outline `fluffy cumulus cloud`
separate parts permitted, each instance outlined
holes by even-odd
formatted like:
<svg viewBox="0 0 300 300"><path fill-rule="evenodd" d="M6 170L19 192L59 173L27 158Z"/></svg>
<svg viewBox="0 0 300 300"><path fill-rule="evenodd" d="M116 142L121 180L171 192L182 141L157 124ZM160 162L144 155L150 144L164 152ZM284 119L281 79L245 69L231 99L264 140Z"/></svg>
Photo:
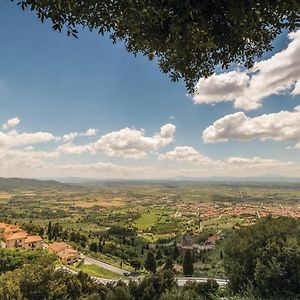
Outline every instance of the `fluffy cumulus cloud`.
<svg viewBox="0 0 300 300"><path fill-rule="evenodd" d="M6 130L13 127L17 126L20 122L20 119L17 117L7 120L7 122L5 122L2 126L3 129Z"/></svg>
<svg viewBox="0 0 300 300"><path fill-rule="evenodd" d="M159 160L166 160L175 161L183 164L187 167L180 169L181 174L188 174L191 176L201 176L237 176L265 175L269 172L274 172L280 174L287 171L296 173L296 171L299 171L299 166L290 161L282 161L274 159L255 157L242 157L240 156L232 157L222 160L216 160L203 155L192 147L184 146L182 147L177 147L172 151L159 155Z"/></svg>
<svg viewBox="0 0 300 300"><path fill-rule="evenodd" d="M63 135L62 140L65 142L70 142L74 140L75 138L80 137L91 137L96 135L98 131L99 130L94 128L90 128L85 132L73 132Z"/></svg>
<svg viewBox="0 0 300 300"><path fill-rule="evenodd" d="M15 129L10 131L6 133L0 131L0 147L6 147L6 148L30 145L48 142L52 141L57 140L57 137L50 133L46 132L24 133L18 133Z"/></svg>
<svg viewBox="0 0 300 300"><path fill-rule="evenodd" d="M171 178L179 176L193 176L197 177L220 176L251 176L264 175L268 172L273 174L295 176L300 173L300 166L290 161L282 161L269 158L233 156L222 160L213 159L188 146L177 146L171 151L161 153L163 147L170 144L174 139L176 128L173 124L167 124L161 127L159 131L152 135L146 135L144 130L126 128L103 135L99 138L82 145L77 145L72 142L77 136L94 136L97 132L96 128L81 132L76 132L60 137L48 132L16 132L11 122L10 129L0 131L0 176L35 177L53 176L57 177L72 176L103 178ZM260 133L260 139L272 138L279 140L292 139L300 143L300 135L299 130L300 126L300 107L291 112L283 112L271 115L267 115L251 119L240 113L238 121L225 125L222 120L220 125L214 123L211 127L219 129L212 134L210 132L210 142L229 139L228 135L223 132L221 128L236 130L237 124L244 127L237 133L231 133L231 137L244 133L249 138L255 138L251 135L251 131ZM98 156L89 157L88 164L85 155L77 157L75 161L69 154L93 154L100 153L112 157L118 157L139 159L147 157L152 152L157 155L159 162L151 161L133 161L120 163L98 161ZM229 121L234 114L226 117ZM262 130L252 129L256 126ZM44 144L42 152L40 144ZM224 133L220 136L219 131ZM269 133L274 131L273 136Z"/></svg>
<svg viewBox="0 0 300 300"><path fill-rule="evenodd" d="M149 137L145 136L144 130L140 130L128 128L123 129L103 135L100 139L95 142L84 145L75 145L72 143L67 143L59 146L58 150L64 153L81 154L87 152L94 153L102 153L109 156L113 156L138 159L146 157L148 152L155 151L162 147L167 145L173 141L176 129L175 125L171 124L166 124L160 128L160 132Z"/></svg>
<svg viewBox="0 0 300 300"><path fill-rule="evenodd" d="M300 94L300 30L289 34L289 43L286 49L274 55L269 59L258 62L254 64L253 68L248 71L233 71L220 74L214 74L210 77L200 79L196 86L196 91L193 97L194 103L214 103L226 101L233 101L236 108L247 110L259 108L263 99L266 97L283 93L289 93L294 96Z"/></svg>
<svg viewBox="0 0 300 300"><path fill-rule="evenodd" d="M186 146L178 146L173 150L163 154L160 154L158 158L161 160L175 160L180 162L184 162L200 164L209 164L213 163L213 160L212 160L206 156L203 155L197 151L192 147Z"/></svg>
<svg viewBox="0 0 300 300"><path fill-rule="evenodd" d="M100 152L104 153L110 156L120 156L128 158L143 158L147 156L147 152L157 150L162 147L167 145L173 141L174 133L175 135L176 127L172 124L166 124L160 128L160 132L156 134L151 137L146 137L144 131L135 129L125 128L119 131L113 132L105 135L100 138L93 146L93 151Z"/></svg>
<svg viewBox="0 0 300 300"><path fill-rule="evenodd" d="M219 119L204 130L202 138L205 143L225 142L231 139L242 140L250 140L254 139L267 140L269 139L277 141L289 141L300 142L300 106L297 106L294 111L281 111L277 113L267 114L251 118L246 116L244 112L239 112L227 115Z"/></svg>
<svg viewBox="0 0 300 300"><path fill-rule="evenodd" d="M108 162L82 163L77 163L75 162L66 164L57 162L57 160L61 154L57 152L27 151L22 151L11 149L8 151L4 151L0 149L0 176L39 177L49 176L49 175L58 177L71 176L103 178L128 178L149 177L153 172L153 167L139 167L120 165Z"/></svg>

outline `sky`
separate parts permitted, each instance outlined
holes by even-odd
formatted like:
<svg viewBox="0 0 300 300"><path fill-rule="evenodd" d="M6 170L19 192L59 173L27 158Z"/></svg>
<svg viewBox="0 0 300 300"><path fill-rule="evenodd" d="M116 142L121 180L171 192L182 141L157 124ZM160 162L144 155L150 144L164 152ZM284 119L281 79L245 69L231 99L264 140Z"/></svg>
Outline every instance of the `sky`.
<svg viewBox="0 0 300 300"><path fill-rule="evenodd" d="M277 176L300 177L300 31L290 33L284 32L273 43L274 49L259 58L251 70L246 70L239 66L231 66L230 70L217 72L208 78L199 78L194 95L188 95L183 82L172 83L168 77L160 72L155 61L151 62L141 55L135 57L126 51L122 42L114 46L109 39L85 30L80 30L79 39L71 38L52 30L50 23L41 24L33 12L21 10L16 4L9 1L0 1L0 177L32 177L36 178L81 177L105 179L164 179L191 177L235 176L239 177L260 176Z"/></svg>

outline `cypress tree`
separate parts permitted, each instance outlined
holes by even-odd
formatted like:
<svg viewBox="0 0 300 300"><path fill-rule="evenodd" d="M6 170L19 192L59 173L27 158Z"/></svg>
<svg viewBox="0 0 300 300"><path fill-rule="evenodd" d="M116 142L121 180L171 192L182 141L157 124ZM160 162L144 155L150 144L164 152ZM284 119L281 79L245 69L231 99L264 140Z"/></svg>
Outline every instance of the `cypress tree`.
<svg viewBox="0 0 300 300"><path fill-rule="evenodd" d="M158 249L156 256L156 260L160 260L162 258L162 254L160 249Z"/></svg>
<svg viewBox="0 0 300 300"><path fill-rule="evenodd" d="M145 267L146 270L152 273L155 273L156 271L156 264L155 257L153 253L154 252L148 252L144 267Z"/></svg>
<svg viewBox="0 0 300 300"><path fill-rule="evenodd" d="M187 275L192 276L194 271L193 268L193 261L192 254L190 250L189 250L187 251L186 252L184 258L183 265L183 269L184 275Z"/></svg>
<svg viewBox="0 0 300 300"><path fill-rule="evenodd" d="M49 241L50 240L52 240L52 225L51 221L49 221L48 226L47 233Z"/></svg>
<svg viewBox="0 0 300 300"><path fill-rule="evenodd" d="M163 268L165 270L172 270L173 272L174 268L174 265L172 259L169 257L168 257Z"/></svg>

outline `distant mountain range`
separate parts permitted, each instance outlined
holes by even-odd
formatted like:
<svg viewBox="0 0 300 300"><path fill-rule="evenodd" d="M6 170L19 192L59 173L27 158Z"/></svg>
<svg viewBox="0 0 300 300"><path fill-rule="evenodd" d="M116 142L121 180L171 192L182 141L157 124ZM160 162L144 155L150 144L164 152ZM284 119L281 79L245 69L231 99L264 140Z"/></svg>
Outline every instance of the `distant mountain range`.
<svg viewBox="0 0 300 300"><path fill-rule="evenodd" d="M55 180L62 183L77 184L86 184L109 183L143 183L168 183L185 182L198 183L196 182L211 183L215 182L220 183L248 182L256 183L263 182L272 182L277 183L281 182L284 183L288 182L293 183L300 183L300 177L288 177L272 175L271 176L251 177L228 177L224 176L216 177L201 177L197 178L193 177L178 177L166 179L121 179L123 178L115 179L99 179L95 178L75 177L47 178L43 178L43 180Z"/></svg>
<svg viewBox="0 0 300 300"><path fill-rule="evenodd" d="M77 177L47 178L36 179L20 178L4 178L0 177L0 191L6 191L18 189L59 189L70 188L71 186L82 185L112 184L121 184L119 185L130 184L136 185L143 184L162 184L167 185L190 184L218 184L259 185L264 184L262 185L283 184L300 185L300 177L295 177L268 176L264 177L210 177L204 178L182 177L178 177L169 179L147 180L134 179L130 180L126 179L107 179L85 178Z"/></svg>

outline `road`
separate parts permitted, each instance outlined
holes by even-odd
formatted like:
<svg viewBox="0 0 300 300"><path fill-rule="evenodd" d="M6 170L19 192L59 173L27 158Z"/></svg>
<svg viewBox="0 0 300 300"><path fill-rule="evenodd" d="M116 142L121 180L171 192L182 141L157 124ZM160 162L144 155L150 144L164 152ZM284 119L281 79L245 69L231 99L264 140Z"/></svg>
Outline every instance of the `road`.
<svg viewBox="0 0 300 300"><path fill-rule="evenodd" d="M199 277L178 277L176 278L178 286L182 286L189 281L204 282L205 282L211 278ZM109 279L91 276L91 278L95 281L99 283L107 284L108 283L115 283L118 281ZM109 270L115 270L115 268L122 271L123 273L119 273L117 274L121 274L128 271L117 268L105 263L96 260L91 258L88 259L92 259L88 261L92 262L95 261L98 263L102 263L96 265L100 266L104 266L102 264L104 264L108 266L114 268ZM213 278L221 287L227 285L228 281L229 280L217 278ZM68 272L73 274L77 274L77 272L71 269L66 266L62 266L56 269L62 269ZM136 278L131 278L131 280L138 280L143 278L144 277L140 277ZM122 279L124 282L128 282L130 280Z"/></svg>
<svg viewBox="0 0 300 300"><path fill-rule="evenodd" d="M114 266L109 264L95 259L87 256L84 256L84 264L87 265L95 265L103 268L118 274L123 275L125 274L123 273L129 273L128 271Z"/></svg>

